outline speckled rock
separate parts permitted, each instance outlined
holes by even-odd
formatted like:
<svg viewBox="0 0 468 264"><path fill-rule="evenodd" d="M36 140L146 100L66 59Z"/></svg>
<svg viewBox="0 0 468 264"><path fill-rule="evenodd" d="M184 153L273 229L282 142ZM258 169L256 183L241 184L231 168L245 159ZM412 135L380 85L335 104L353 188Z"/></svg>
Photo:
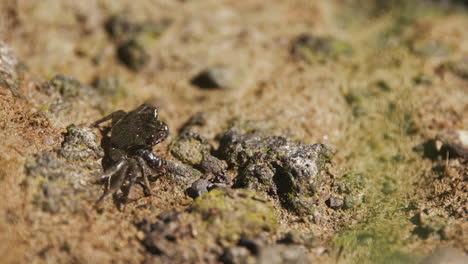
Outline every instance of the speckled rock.
<svg viewBox="0 0 468 264"><path fill-rule="evenodd" d="M57 75L56 75L49 81L48 86L49 84L49 89L57 91L64 97L74 97L79 96L83 87L82 87L81 83L77 80L75 78L59 74Z"/></svg>
<svg viewBox="0 0 468 264"><path fill-rule="evenodd" d="M19 97L20 95L18 90L20 81L19 75L17 69L19 62L12 48L5 43L0 40L0 85L10 90L15 96Z"/></svg>
<svg viewBox="0 0 468 264"><path fill-rule="evenodd" d="M187 189L187 193L190 197L195 198L196 198L208 192L208 190L211 186L212 184L208 181L204 179L198 179Z"/></svg>
<svg viewBox="0 0 468 264"><path fill-rule="evenodd" d="M201 163L204 155L209 153L211 149L211 146L205 138L198 134L194 132L190 131L185 131L178 136L170 145L170 150L172 155L184 163L191 165L197 165Z"/></svg>
<svg viewBox="0 0 468 264"><path fill-rule="evenodd" d="M177 182L186 186L186 188L190 186L191 184L202 176L202 173L199 171L190 166L185 165L180 163L171 161L167 161L166 172L164 175L164 177L173 181Z"/></svg>
<svg viewBox="0 0 468 264"><path fill-rule="evenodd" d="M28 185L35 198L35 204L39 206L44 211L52 213L57 213L64 210L76 212L82 210L82 201L95 201L99 196L100 187L91 183L92 179L101 173L101 167L99 160L103 152L101 148L97 143L95 134L88 128L71 125L68 128L61 146L50 151L42 152L26 158L25 169Z"/></svg>
<svg viewBox="0 0 468 264"><path fill-rule="evenodd" d="M62 147L57 151L60 155L69 160L75 160L86 161L91 158L96 159L103 156L103 151L98 142L96 134L89 128L84 127L80 127L73 125L67 126L67 130L64 136L64 140L62 143Z"/></svg>
<svg viewBox="0 0 468 264"><path fill-rule="evenodd" d="M210 231L218 237L231 241L237 241L242 237L252 237L262 232L276 233L279 224L273 206L262 197L262 195L251 190L235 189L227 189L219 188L211 191L201 196L195 200L191 208L194 212L200 214L204 222L209 225Z"/></svg>
<svg viewBox="0 0 468 264"><path fill-rule="evenodd" d="M330 148L323 144L307 145L295 142L285 137L273 135L263 131L256 130L244 133L241 129L233 128L224 133L221 137L218 152L219 157L226 160L230 167L238 170L238 175L235 179L235 187L249 188L268 193L278 197L284 206L296 213L302 215L310 213L313 209L315 202L314 197L322 178L323 167L329 162L332 155Z"/></svg>

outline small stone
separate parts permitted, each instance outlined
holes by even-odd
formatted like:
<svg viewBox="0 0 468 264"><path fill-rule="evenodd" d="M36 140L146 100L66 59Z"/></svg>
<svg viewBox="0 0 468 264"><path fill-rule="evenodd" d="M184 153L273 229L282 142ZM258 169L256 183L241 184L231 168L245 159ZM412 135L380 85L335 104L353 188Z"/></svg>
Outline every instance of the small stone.
<svg viewBox="0 0 468 264"><path fill-rule="evenodd" d="M167 161L166 172L165 177L180 183L185 184L192 184L194 181L202 176L202 173L199 171L190 166L189 166L179 163L171 161Z"/></svg>
<svg viewBox="0 0 468 264"><path fill-rule="evenodd" d="M208 192L208 190L211 185L211 183L204 179L197 179L187 190L187 194L194 199Z"/></svg>
<svg viewBox="0 0 468 264"><path fill-rule="evenodd" d="M232 69L225 67L214 67L205 70L197 75L192 79L191 83L203 89L224 89L235 88L236 84L236 80L237 78L235 73Z"/></svg>
<svg viewBox="0 0 468 264"><path fill-rule="evenodd" d="M420 264L464 264L468 263L468 255L463 252L462 250L455 248L441 248L436 250L433 254L425 258Z"/></svg>
<svg viewBox="0 0 468 264"><path fill-rule="evenodd" d="M205 138L198 134L194 132L190 131L186 131L178 136L170 145L170 150L172 155L184 163L191 165L197 165L201 163L204 155L210 152L211 146Z"/></svg>
<svg viewBox="0 0 468 264"><path fill-rule="evenodd" d="M339 209L343 206L344 202L342 198L338 197L330 197L328 201L326 202L329 207L333 209Z"/></svg>
<svg viewBox="0 0 468 264"><path fill-rule="evenodd" d="M461 157L467 159L468 157L468 130L448 130L442 132L437 135L435 143L436 145L436 149L441 153L448 153L450 158L455 157Z"/></svg>
<svg viewBox="0 0 468 264"><path fill-rule="evenodd" d="M259 237L255 239L244 237L243 237L239 240L238 245L241 246L242 246L248 249L252 254L257 255L258 255L261 249L266 243L266 241L261 241L263 240Z"/></svg>
<svg viewBox="0 0 468 264"><path fill-rule="evenodd" d="M136 40L132 39L123 43L119 46L117 51L118 57L122 63L126 65L130 69L136 72L141 70L149 61L150 57L146 50L144 46Z"/></svg>
<svg viewBox="0 0 468 264"><path fill-rule="evenodd" d="M226 177L226 175L227 163L223 160L221 160L211 155L207 154L205 154L202 159L200 166L201 171L207 174L210 174L214 175L218 179L222 179Z"/></svg>
<svg viewBox="0 0 468 264"><path fill-rule="evenodd" d="M65 76L60 74L56 74L49 82L48 85L48 89L57 91L64 97L74 97L79 96L82 91L82 86L80 82L74 78L73 77Z"/></svg>
<svg viewBox="0 0 468 264"><path fill-rule="evenodd" d="M249 257L250 253L246 248L242 247L231 247L226 249L221 257L221 261L226 264L242 264L247 263L247 258Z"/></svg>
<svg viewBox="0 0 468 264"><path fill-rule="evenodd" d="M58 152L60 155L69 160L74 160L85 161L91 158L97 159L103 156L103 151L101 147L98 143L97 137L93 130L89 128L85 127L80 127L73 125L67 126L67 132L65 133L64 140L61 147Z"/></svg>

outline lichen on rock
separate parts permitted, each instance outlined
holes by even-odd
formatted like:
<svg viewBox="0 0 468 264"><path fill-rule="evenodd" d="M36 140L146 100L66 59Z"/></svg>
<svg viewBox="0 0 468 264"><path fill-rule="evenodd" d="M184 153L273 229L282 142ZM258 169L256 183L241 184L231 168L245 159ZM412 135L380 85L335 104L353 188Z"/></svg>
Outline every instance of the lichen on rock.
<svg viewBox="0 0 468 264"><path fill-rule="evenodd" d="M91 184L91 180L100 170L100 165L98 161L102 153L102 149L97 142L97 138L93 131L89 128L70 125L68 128L61 146L49 151L38 153L33 156L27 158L25 165L25 170L29 187L34 196L35 202L42 210L52 213L57 213L64 210L76 212L82 209L81 200L95 200L98 196L99 186Z"/></svg>
<svg viewBox="0 0 468 264"><path fill-rule="evenodd" d="M262 232L269 232L274 233L278 230L279 223L276 217L274 207L262 197L262 195L252 190L242 189L221 189L215 189L201 196L195 200L191 208L194 212L200 214L204 222L209 225L210 231L220 238L226 239L230 241L236 241L243 236L252 237Z"/></svg>

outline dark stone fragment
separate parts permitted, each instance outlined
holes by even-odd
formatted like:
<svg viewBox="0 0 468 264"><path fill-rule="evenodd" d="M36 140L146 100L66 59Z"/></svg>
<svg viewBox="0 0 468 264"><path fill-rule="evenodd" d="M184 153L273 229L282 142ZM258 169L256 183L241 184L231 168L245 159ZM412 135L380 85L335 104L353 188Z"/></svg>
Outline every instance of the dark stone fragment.
<svg viewBox="0 0 468 264"><path fill-rule="evenodd" d="M187 190L187 194L194 199L208 192L209 187L210 189L211 183L204 179L197 179Z"/></svg>
<svg viewBox="0 0 468 264"><path fill-rule="evenodd" d="M231 248L226 248L223 254L220 259L220 261L226 264L240 264L247 263L247 260L250 254L248 250L246 248L242 247L229 247Z"/></svg>
<svg viewBox="0 0 468 264"><path fill-rule="evenodd" d="M136 72L141 70L149 61L150 57L145 48L145 47L135 40L130 40L125 42L119 46L117 51L118 57L122 63L126 65L130 69Z"/></svg>
<svg viewBox="0 0 468 264"><path fill-rule="evenodd" d="M205 154L202 159L200 166L201 171L207 174L211 174L215 176L219 179L225 178L226 174L227 164L226 162L208 154Z"/></svg>
<svg viewBox="0 0 468 264"><path fill-rule="evenodd" d="M342 208L343 204L344 204L344 200L342 198L338 197L330 197L326 202L329 207L333 209L338 209Z"/></svg>
<svg viewBox="0 0 468 264"><path fill-rule="evenodd" d="M201 172L189 166L179 163L171 161L167 161L165 178L166 177L177 182L179 182L183 184L190 184L194 182L194 181L202 176Z"/></svg>
<svg viewBox="0 0 468 264"><path fill-rule="evenodd" d="M448 157L453 158L460 157L468 159L468 130L447 130L439 133L436 137L435 146L439 153L444 157Z"/></svg>
<svg viewBox="0 0 468 264"><path fill-rule="evenodd" d="M255 255L259 254L260 251L264 243L258 239L252 239L244 237L243 237L239 240L238 245L241 246L242 246L248 249L251 253Z"/></svg>
<svg viewBox="0 0 468 264"><path fill-rule="evenodd" d="M200 73L191 80L192 84L199 87L203 89L224 89L233 88L235 85L235 75L231 69L224 67L213 67L204 71Z"/></svg>

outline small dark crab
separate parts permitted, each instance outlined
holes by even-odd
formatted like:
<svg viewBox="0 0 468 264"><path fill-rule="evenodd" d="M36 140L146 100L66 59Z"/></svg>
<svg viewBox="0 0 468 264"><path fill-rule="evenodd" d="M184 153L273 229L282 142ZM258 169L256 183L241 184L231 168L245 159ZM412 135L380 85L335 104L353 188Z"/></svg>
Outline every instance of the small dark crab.
<svg viewBox="0 0 468 264"><path fill-rule="evenodd" d="M148 178L152 170L163 172L165 169L166 161L162 158L157 156L152 153L152 147L166 139L169 133L168 125L165 122L157 120L158 116L158 112L156 108L147 104L143 104L132 111L127 113L121 110L115 112L93 123L92 126L96 127L100 124L109 120L113 120L111 127L103 131L104 139L105 159L109 165L105 170L104 174L97 179L97 181L107 180L107 189L97 202L98 205L107 197L112 194L120 188L123 190L123 203L127 202L129 191L136 182L142 185L147 196L151 195L151 191Z"/></svg>

